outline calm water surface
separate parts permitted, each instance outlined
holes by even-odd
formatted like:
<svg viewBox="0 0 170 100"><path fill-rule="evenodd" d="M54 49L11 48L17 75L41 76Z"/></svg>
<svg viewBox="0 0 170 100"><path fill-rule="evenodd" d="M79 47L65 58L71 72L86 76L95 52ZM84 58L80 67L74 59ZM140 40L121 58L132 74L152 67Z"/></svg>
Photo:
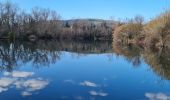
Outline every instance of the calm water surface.
<svg viewBox="0 0 170 100"><path fill-rule="evenodd" d="M6 41L0 41L0 67L0 100L68 100L166 100L170 99L170 70L169 66L170 58L168 51L164 52L163 50L159 55L158 51L153 52L149 51L145 51L140 48L131 46L127 47L112 46L112 42L85 42L67 41L63 42L59 41L39 41L34 43L28 42L20 42L10 43Z"/></svg>

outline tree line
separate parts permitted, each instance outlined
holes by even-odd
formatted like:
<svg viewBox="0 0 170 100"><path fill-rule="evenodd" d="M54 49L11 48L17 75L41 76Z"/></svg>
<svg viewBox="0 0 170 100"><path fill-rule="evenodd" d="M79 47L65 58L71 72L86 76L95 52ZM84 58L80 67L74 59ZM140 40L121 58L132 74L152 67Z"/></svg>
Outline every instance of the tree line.
<svg viewBox="0 0 170 100"><path fill-rule="evenodd" d="M114 32L113 30L113 40L118 43L130 44L133 43L146 47L157 48L170 47L170 11L167 11L161 14L157 17L153 19L146 23L146 21L144 24L144 18L140 16L136 16L135 18L127 20L126 22L122 22L118 24L115 30Z"/></svg>
<svg viewBox="0 0 170 100"><path fill-rule="evenodd" d="M62 18L60 16L55 10L51 10L47 8L34 7L28 14L28 12L23 10L16 5L8 1L4 2L0 2L0 38L15 39L26 39L24 38L31 39L42 38L49 39L53 38L60 39L76 39L74 38L83 39L95 39L100 38L101 40L104 36L104 39L111 39L112 33L112 27L105 22L107 21L103 21L99 24L87 21L74 21L73 23L69 23L69 21L65 21L60 19Z"/></svg>

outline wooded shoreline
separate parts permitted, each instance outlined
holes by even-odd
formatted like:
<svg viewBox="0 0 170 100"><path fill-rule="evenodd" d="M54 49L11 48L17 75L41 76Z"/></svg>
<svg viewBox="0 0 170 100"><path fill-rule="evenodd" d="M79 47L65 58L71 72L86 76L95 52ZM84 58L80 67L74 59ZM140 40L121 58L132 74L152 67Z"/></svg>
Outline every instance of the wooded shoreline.
<svg viewBox="0 0 170 100"><path fill-rule="evenodd" d="M85 39L93 40L100 39L104 40L111 39L112 37L112 29L116 22L110 20L94 19L78 19L66 20L62 20L60 15L55 11L47 8L42 8L38 7L32 8L31 12L27 13L16 5L8 1L4 2L0 2L0 38L3 39L15 40L16 39L27 39L31 38L50 39Z"/></svg>
<svg viewBox="0 0 170 100"><path fill-rule="evenodd" d="M16 5L8 1L4 2L0 2L0 39L7 39L12 41L17 40L29 40L34 41L38 39L46 39L53 40L51 39L66 40L112 40L116 43L121 44L133 44L142 45L140 46L155 48L170 47L170 11L167 11L161 14L157 17L147 22L144 22L144 18L141 16L137 16L131 19L127 19L123 21L106 20L98 19L78 19L66 20L62 20L60 15L55 11L49 9L36 7L32 9L30 13L27 13Z"/></svg>

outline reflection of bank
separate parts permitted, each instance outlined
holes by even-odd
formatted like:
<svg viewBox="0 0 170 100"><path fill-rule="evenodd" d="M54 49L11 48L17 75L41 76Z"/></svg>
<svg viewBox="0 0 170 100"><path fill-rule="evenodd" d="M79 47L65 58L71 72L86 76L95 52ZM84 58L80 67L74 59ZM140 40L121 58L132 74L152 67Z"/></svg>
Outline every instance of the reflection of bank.
<svg viewBox="0 0 170 100"><path fill-rule="evenodd" d="M154 69L154 72L160 76L162 76L162 78L166 78L166 79L170 80L170 49L167 48L157 49L156 50L154 49L145 48L145 49L138 47L140 46L134 45L122 45L114 43L113 44L113 52L118 56L123 56L125 57L127 61L131 62L134 66L135 68L135 66L139 66L141 61L142 60L143 60L148 64L149 64L152 69L153 71Z"/></svg>
<svg viewBox="0 0 170 100"><path fill-rule="evenodd" d="M49 83L49 81L41 78L32 78L34 74L33 72L27 72L19 71L15 71L10 73L8 72L4 72L3 76L0 79L0 93L8 91L11 87L12 86L15 88L13 89L21 90L21 95L23 96L27 96L32 95L32 94L37 92L45 88Z"/></svg>
<svg viewBox="0 0 170 100"><path fill-rule="evenodd" d="M170 50L165 48L162 49L154 52L150 50L145 50L145 52L143 56L144 56L145 62L149 64L150 66L154 71L155 72L160 76L162 76L162 78L166 78L166 79L170 80Z"/></svg>
<svg viewBox="0 0 170 100"><path fill-rule="evenodd" d="M111 42L109 41L70 41L56 41L46 41L40 40L35 42L21 41L16 41L12 43L11 43L7 41L0 41L0 70L11 70L15 69L15 68L26 64L27 63L31 62L33 67L34 66L37 67L48 66L51 64L56 63L60 58L62 54L62 52L60 51L74 52L78 54L90 54L107 53L111 53L112 51Z"/></svg>
<svg viewBox="0 0 170 100"><path fill-rule="evenodd" d="M126 59L128 62L132 63L134 67L138 67L141 63L141 54L143 53L141 53L143 49L136 45L131 44L133 45L124 45L118 44L113 42L112 48L114 53L118 56L122 56L123 55Z"/></svg>
<svg viewBox="0 0 170 100"><path fill-rule="evenodd" d="M39 44L32 43L28 42L20 42L14 41L16 42L12 43L5 41L0 41L0 69L3 70L12 70L16 68L17 67L24 65L29 62L32 62L34 66L38 67L41 66L47 66L51 63L56 62L59 58L60 52L55 51L50 49L51 48L46 48L40 47L44 44L39 45L41 46L39 47L38 48Z"/></svg>

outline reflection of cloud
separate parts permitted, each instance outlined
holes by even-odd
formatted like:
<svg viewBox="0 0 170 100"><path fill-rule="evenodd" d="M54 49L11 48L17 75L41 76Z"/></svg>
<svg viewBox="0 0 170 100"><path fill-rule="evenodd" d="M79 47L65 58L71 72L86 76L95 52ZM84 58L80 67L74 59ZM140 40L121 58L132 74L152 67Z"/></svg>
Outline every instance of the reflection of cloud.
<svg viewBox="0 0 170 100"><path fill-rule="evenodd" d="M20 94L23 96L28 96L33 95L29 92L25 91Z"/></svg>
<svg viewBox="0 0 170 100"><path fill-rule="evenodd" d="M41 79L42 78L37 78L27 79L31 76L35 74L32 72L27 72L16 71L9 73L10 72L5 72L4 75L6 77L2 77L0 80L0 93L8 90L10 86L15 86L15 88L25 90L23 91L22 91L21 95L24 96L28 96L32 95L32 92L40 90L46 87L49 83L49 81Z"/></svg>
<svg viewBox="0 0 170 100"><path fill-rule="evenodd" d="M98 85L92 82L88 81L83 81L85 82L81 82L80 85L90 87L98 87Z"/></svg>
<svg viewBox="0 0 170 100"><path fill-rule="evenodd" d="M9 89L5 88L0 87L0 93L8 90Z"/></svg>
<svg viewBox="0 0 170 100"><path fill-rule="evenodd" d="M29 92L30 91L34 91L42 89L46 87L46 84L47 86L49 82L47 81L42 80L38 79L32 79L25 81L23 84L23 86L27 88Z"/></svg>
<svg viewBox="0 0 170 100"><path fill-rule="evenodd" d="M88 92L91 94L89 95L96 96L103 96L103 97L108 95L108 93L101 92L93 91Z"/></svg>
<svg viewBox="0 0 170 100"><path fill-rule="evenodd" d="M146 97L150 100L169 100L170 98L170 96L167 95L163 93L145 93L145 97Z"/></svg>
<svg viewBox="0 0 170 100"><path fill-rule="evenodd" d="M7 87L13 83L14 81L14 79L8 78L1 78L0 81L0 87Z"/></svg>
<svg viewBox="0 0 170 100"><path fill-rule="evenodd" d="M82 96L77 96L76 95L75 100L84 100Z"/></svg>
<svg viewBox="0 0 170 100"><path fill-rule="evenodd" d="M62 96L61 99L67 99L68 100L70 98L67 96Z"/></svg>
<svg viewBox="0 0 170 100"><path fill-rule="evenodd" d="M90 93L89 91L90 95L97 96L99 94L95 91L90 91Z"/></svg>
<svg viewBox="0 0 170 100"><path fill-rule="evenodd" d="M103 86L101 84L97 84L93 82L89 81L84 81L79 83L78 81L78 85L80 85L84 87L93 88L93 89L96 88L100 88ZM101 88L100 91L91 91L87 92L91 95L91 98L87 100L95 100L95 98L93 97L97 96L104 97L108 96L108 93L102 92ZM88 99L81 96L77 96L73 98L76 100L86 100ZM64 80L65 83L70 83L75 85L76 83L77 85L76 81L72 80ZM70 99L70 97L64 96L63 95L62 99ZM103 85L105 87L108 85Z"/></svg>
<svg viewBox="0 0 170 100"><path fill-rule="evenodd" d="M64 80L65 83L68 83L75 84L75 81L71 80Z"/></svg>
<svg viewBox="0 0 170 100"><path fill-rule="evenodd" d="M25 78L33 75L35 73L31 72L24 72L14 71L12 74L13 77L20 78Z"/></svg>

